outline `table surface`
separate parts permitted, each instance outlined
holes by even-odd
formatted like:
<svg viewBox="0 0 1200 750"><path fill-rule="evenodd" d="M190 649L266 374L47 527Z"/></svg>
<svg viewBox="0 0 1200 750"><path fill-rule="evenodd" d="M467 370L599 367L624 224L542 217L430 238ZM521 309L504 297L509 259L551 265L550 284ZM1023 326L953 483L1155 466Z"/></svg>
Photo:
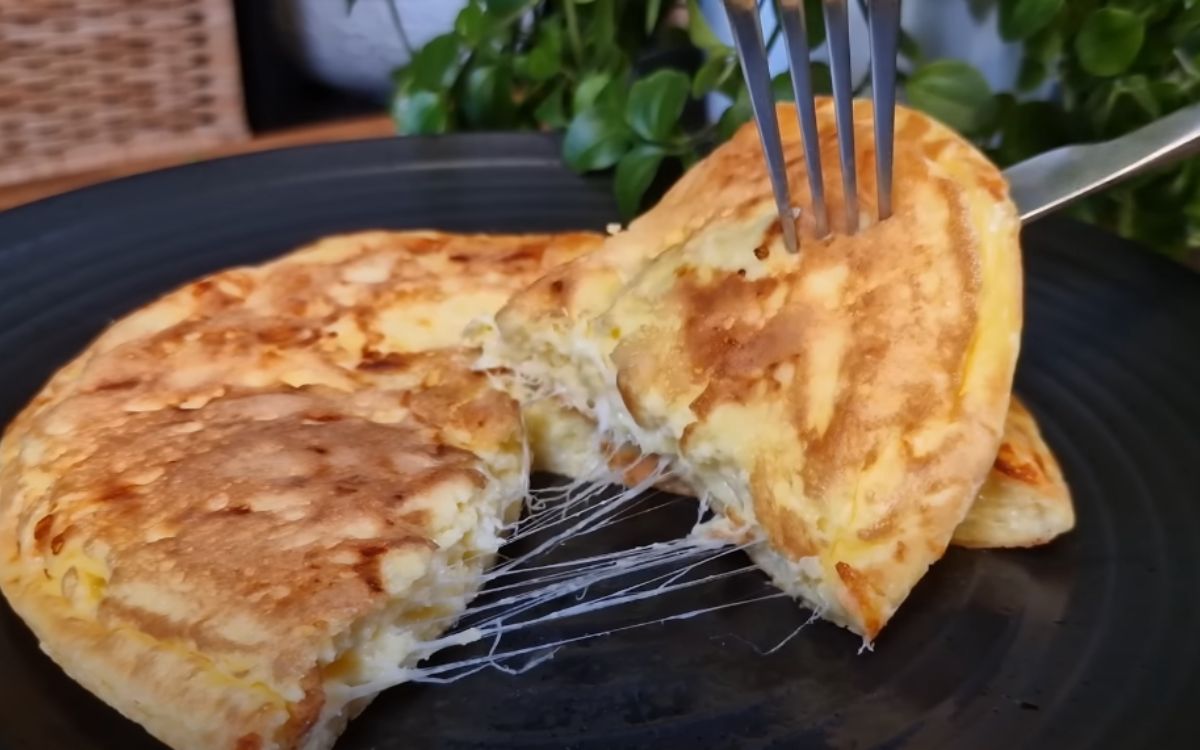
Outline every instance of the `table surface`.
<svg viewBox="0 0 1200 750"><path fill-rule="evenodd" d="M188 154L123 163L100 169L0 187L0 211L54 195L108 180L186 163L265 150L316 143L352 140L387 136L395 134L393 122L387 115L374 115L290 129L255 137L247 141L225 145Z"/></svg>

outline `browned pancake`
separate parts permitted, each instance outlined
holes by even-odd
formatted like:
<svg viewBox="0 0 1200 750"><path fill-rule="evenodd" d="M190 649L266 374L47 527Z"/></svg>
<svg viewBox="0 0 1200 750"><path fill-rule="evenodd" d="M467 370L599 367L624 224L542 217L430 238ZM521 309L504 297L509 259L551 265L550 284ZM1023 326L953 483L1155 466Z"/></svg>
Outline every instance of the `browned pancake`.
<svg viewBox="0 0 1200 750"><path fill-rule="evenodd" d="M470 368L476 354L459 346L461 328L474 315L491 313L515 289L589 246L590 238L570 235L501 237L379 232L330 238L267 266L227 271L189 285L119 321L58 375L9 428L0 447L0 587L51 656L82 684L170 745L181 748L328 748L365 699L354 686L397 679L423 655L420 646L445 630L478 588L484 567L502 540L502 527L517 514L528 481L518 404Z"/></svg>
<svg viewBox="0 0 1200 750"><path fill-rule="evenodd" d="M1070 492L1057 461L1045 442L1033 416L1015 396L1011 402L1002 442L992 470L968 516L955 531L953 543L966 547L1030 547L1046 543L1075 527L1075 515Z"/></svg>

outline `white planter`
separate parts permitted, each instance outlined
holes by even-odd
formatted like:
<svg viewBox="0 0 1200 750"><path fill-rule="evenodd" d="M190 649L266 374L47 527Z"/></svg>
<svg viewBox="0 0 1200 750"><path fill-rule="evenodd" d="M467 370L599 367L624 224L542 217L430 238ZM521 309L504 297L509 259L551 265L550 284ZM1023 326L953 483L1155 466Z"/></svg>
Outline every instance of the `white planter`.
<svg viewBox="0 0 1200 750"><path fill-rule="evenodd" d="M456 16L465 3L461 0L357 0L352 11L347 13L345 0L274 0L276 21L298 62L316 78L334 87L367 95L384 102L391 93L391 72L408 61L409 57L388 7L390 2L399 16L408 39L415 50L433 37L451 30Z"/></svg>

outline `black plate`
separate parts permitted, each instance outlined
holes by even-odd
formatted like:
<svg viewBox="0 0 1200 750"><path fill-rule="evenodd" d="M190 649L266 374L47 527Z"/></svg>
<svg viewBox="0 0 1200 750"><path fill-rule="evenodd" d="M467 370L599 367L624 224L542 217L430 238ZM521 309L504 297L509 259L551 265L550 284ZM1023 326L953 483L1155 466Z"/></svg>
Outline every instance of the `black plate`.
<svg viewBox="0 0 1200 750"><path fill-rule="evenodd" d="M1200 279L1109 236L1070 222L1047 220L1026 232L1027 324L1017 389L1036 412L1076 494L1079 529L1046 549L1000 552L954 550L928 574L870 653L857 654L857 639L825 623L811 626L770 656L759 655L803 622L807 614L780 600L626 632L564 648L553 660L519 677L486 671L449 686L407 685L388 692L351 726L339 749L372 748L784 748L855 747L1055 748L1200 746L1200 437ZM389 140L298 149L189 166L89 189L0 215L0 423L8 420L45 380L108 322L170 287L209 270L271 257L322 234L371 227L435 227L453 230L551 230L601 227L614 216L606 184L578 179L560 167L553 142L536 136L474 136L427 140ZM6 606L0 604L0 747L7 749L157 748L156 742L61 675ZM715 605L761 587L758 574L698 589L684 598L693 606ZM684 521L668 514L632 532L653 537ZM598 545L628 545L630 532L614 529ZM647 616L664 602L622 612L622 618Z"/></svg>

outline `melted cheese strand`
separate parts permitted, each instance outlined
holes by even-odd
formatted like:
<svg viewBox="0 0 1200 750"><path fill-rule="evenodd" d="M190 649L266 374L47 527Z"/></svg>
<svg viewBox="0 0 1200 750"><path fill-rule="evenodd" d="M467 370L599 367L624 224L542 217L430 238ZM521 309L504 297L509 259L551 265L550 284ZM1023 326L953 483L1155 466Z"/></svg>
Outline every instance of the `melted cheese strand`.
<svg viewBox="0 0 1200 750"><path fill-rule="evenodd" d="M543 644L504 648L505 638L515 633L721 581L758 570L752 563L699 576L702 566L741 551L755 542L735 546L726 540L695 532L669 540L564 560L551 560L551 554L576 539L665 508L678 500L648 502L663 495L653 488L672 474L662 461L639 482L629 488L615 484L625 477L610 467L607 455L590 476L529 491L526 515L511 525L500 564L482 576L488 588L460 614L426 619L426 626L459 624L451 633L416 644L395 668L371 674L364 683L336 686L348 701L405 681L451 682L490 667L516 675L548 660L563 645L655 623L671 621L783 595L779 593L682 612L617 627L584 632ZM417 666L441 650L489 642L485 655L474 655L443 664ZM457 568L479 563L469 555L452 566ZM707 512L701 504L696 521L702 521ZM517 667L507 662L524 657L529 658ZM530 549L511 552L519 544Z"/></svg>
<svg viewBox="0 0 1200 750"><path fill-rule="evenodd" d="M520 674L547 661L563 646L594 638L607 636L651 625L686 619L713 612L788 596L785 592L777 591L768 594L702 608L641 622L572 637L549 643L471 658L426 668L398 668L393 675L346 689L339 697L348 701L374 694L403 682L451 683L487 668L494 668L509 674ZM520 667L515 668L504 665L503 661L530 654L535 655L530 661ZM444 677L455 670L466 670L459 673ZM453 645L464 645L461 641Z"/></svg>

